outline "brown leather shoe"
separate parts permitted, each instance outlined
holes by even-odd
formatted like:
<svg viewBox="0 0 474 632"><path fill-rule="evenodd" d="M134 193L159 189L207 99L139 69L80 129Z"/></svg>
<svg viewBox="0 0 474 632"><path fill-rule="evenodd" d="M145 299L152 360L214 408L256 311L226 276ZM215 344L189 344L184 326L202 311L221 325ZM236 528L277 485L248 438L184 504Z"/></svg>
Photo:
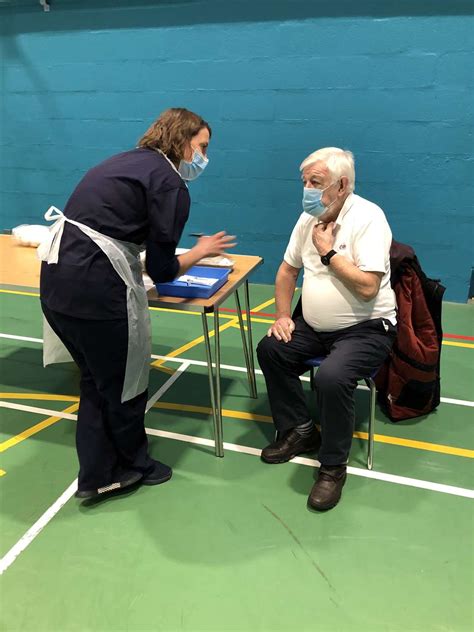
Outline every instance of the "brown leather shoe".
<svg viewBox="0 0 474 632"><path fill-rule="evenodd" d="M327 466L321 465L319 470L318 479L314 484L308 499L308 505L314 509L319 510L327 510L336 506L340 499L343 487L346 480L346 465L336 466Z"/></svg>
<svg viewBox="0 0 474 632"><path fill-rule="evenodd" d="M274 464L287 462L299 454L305 453L318 450L321 444L321 437L319 432L315 426L312 432L309 436L302 436L294 429L292 429L282 436L278 438L262 450L261 458L264 462Z"/></svg>

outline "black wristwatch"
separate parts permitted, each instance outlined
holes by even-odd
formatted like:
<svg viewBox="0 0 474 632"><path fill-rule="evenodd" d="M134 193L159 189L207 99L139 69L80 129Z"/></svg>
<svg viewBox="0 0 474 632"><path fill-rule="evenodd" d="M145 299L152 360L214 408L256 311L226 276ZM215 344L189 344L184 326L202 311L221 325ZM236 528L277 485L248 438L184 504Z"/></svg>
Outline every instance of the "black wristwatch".
<svg viewBox="0 0 474 632"><path fill-rule="evenodd" d="M332 249L325 255L321 256L321 258L320 258L323 265L328 266L329 266L330 262L330 260L333 256L337 254L337 252L336 251Z"/></svg>

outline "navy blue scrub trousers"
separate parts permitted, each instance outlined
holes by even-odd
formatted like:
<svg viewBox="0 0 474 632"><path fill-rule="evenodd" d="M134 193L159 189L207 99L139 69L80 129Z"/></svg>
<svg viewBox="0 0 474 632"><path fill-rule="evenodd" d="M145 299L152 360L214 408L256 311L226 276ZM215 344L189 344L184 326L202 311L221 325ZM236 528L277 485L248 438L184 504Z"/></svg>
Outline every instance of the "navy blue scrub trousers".
<svg viewBox="0 0 474 632"><path fill-rule="evenodd" d="M126 479L128 475L137 471L146 475L153 471L154 463L148 454L148 444L144 426L144 418L148 391L144 392L129 401L120 403L126 365L128 341L128 323L126 319L106 320L94 320L77 318L51 310L42 302L43 312L50 325L69 351L81 371L80 390L80 404L76 429L76 444L79 461L78 490L83 491L95 490Z"/></svg>

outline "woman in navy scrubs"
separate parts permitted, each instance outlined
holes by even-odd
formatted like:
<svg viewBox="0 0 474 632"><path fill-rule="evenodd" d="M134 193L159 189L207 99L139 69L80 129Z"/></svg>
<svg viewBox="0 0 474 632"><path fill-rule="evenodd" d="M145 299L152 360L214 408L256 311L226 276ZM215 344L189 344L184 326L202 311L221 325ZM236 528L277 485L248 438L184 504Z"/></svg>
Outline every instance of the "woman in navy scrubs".
<svg viewBox="0 0 474 632"><path fill-rule="evenodd" d="M233 245L233 238L222 232L200 239L189 252L176 257L175 252L189 214L190 198L186 182L199 176L208 163L207 151L211 136L210 126L199 116L183 108L172 108L162 113L140 140L137 148L111 157L88 171L69 198L63 213L54 207L48 210L47 218L56 220L51 229L50 240L38 249L41 260L41 302L45 319L44 346L45 364L72 357L81 370L80 401L76 435L76 443L80 467L76 497L91 498L138 483L150 485L162 483L171 478L171 468L149 457L144 424L151 346L150 325L146 292L143 286L139 254L146 249L146 270L154 282L173 280L205 256L220 254Z"/></svg>

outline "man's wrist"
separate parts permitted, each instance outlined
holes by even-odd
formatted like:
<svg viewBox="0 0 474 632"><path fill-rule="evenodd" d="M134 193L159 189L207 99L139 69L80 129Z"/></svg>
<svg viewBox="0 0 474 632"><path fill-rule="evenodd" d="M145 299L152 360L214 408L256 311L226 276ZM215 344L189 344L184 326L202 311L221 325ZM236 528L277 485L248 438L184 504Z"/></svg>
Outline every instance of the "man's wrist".
<svg viewBox="0 0 474 632"><path fill-rule="evenodd" d="M321 258L321 263L326 266L329 266L331 262L333 257L337 255L337 253L334 249L330 249L325 255L321 255L320 260Z"/></svg>

